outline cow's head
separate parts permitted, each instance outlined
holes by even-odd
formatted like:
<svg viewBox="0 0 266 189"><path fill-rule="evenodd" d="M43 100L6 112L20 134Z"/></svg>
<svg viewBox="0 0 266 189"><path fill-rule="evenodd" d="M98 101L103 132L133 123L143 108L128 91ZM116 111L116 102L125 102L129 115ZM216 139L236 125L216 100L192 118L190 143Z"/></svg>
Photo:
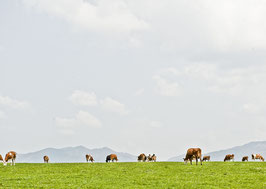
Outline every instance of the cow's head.
<svg viewBox="0 0 266 189"><path fill-rule="evenodd" d="M7 154L6 153L5 159L3 161L3 165L6 166L9 159L9 155Z"/></svg>
<svg viewBox="0 0 266 189"><path fill-rule="evenodd" d="M184 164L187 164L188 160L187 158L183 158L184 162Z"/></svg>

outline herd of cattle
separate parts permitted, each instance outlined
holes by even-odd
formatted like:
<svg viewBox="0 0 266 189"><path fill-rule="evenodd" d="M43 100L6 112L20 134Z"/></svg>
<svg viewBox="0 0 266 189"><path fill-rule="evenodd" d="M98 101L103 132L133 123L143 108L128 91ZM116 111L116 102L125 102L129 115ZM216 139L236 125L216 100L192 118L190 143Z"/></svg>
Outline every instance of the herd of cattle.
<svg viewBox="0 0 266 189"><path fill-rule="evenodd" d="M185 158L183 158L185 163L187 163L189 160L192 165L192 161L195 160L196 160L196 165L198 164L198 160L200 160L201 166L203 161L210 161L210 156L203 156L203 159L202 156L201 149L199 148L189 148L187 151ZM8 161L11 161L10 165L15 165L15 161L16 159L17 153L13 151L9 151L4 158L0 155L0 161L3 161L3 165L7 165ZM156 158L157 158L155 154L152 155L150 154L147 156L143 153L139 155L137 159L140 162L156 162ZM106 162L110 162L110 161L114 162L115 160L117 163L118 159L116 154L111 154L106 157ZM263 161L264 161L264 158L259 154L252 154L251 156L253 161L257 159ZM227 161L233 160L234 162L234 154L229 154L225 156L224 161L224 162ZM94 162L94 160L92 156L88 154L86 154L85 157L87 162ZM46 155L43 157L44 163L48 163L49 161L49 157ZM242 159L243 163L245 161L248 161L248 156L244 156Z"/></svg>
<svg viewBox="0 0 266 189"><path fill-rule="evenodd" d="M202 157L201 153L201 149L199 148L191 148L187 150L186 158L185 156L184 161L186 164L189 160L192 165L192 160L196 160L196 166L198 163L198 158L200 161L202 166L202 161L210 161L210 156L203 156L203 160L201 157ZM252 160L260 159L258 160L264 161L264 158L259 154L251 154ZM224 161L224 162L227 161L233 160L234 162L234 154L229 154L225 156ZM245 161L248 161L248 156L244 156L242 159L243 163Z"/></svg>

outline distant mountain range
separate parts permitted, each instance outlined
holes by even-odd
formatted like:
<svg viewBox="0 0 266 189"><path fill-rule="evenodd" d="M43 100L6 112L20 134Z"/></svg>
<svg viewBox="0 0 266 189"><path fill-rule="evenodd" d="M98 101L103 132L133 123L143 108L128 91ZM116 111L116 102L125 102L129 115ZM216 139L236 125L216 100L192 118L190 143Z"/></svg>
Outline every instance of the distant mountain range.
<svg viewBox="0 0 266 189"><path fill-rule="evenodd" d="M52 163L77 162L86 162L85 157L86 154L91 154L95 160L95 162L105 162L105 159L107 155L112 154L112 153L117 154L119 162L127 162L136 161L137 157L128 153L118 152L106 147L94 149L89 149L83 146L78 146L76 147L69 147L57 149L55 148L47 148L39 151L23 154L18 154L17 157L17 162L35 163L39 163L43 162L43 155L47 155Z"/></svg>
<svg viewBox="0 0 266 189"><path fill-rule="evenodd" d="M266 155L266 141L259 141L255 142L252 142L245 144L241 146L238 146L231 148L223 150L216 151L205 154L203 150L203 155L210 155L211 157L211 161L223 161L226 154L234 154L235 156L235 161L241 161L243 156L249 156L249 160L251 160L251 154L256 153L261 154L265 159ZM168 161L183 161L183 159L185 156L185 154L181 154L183 155L176 156L169 159Z"/></svg>
<svg viewBox="0 0 266 189"><path fill-rule="evenodd" d="M119 162L137 162L137 156L127 153L121 152L117 152L107 147L93 149L89 149L83 146L78 146L74 147L69 147L57 149L55 148L47 148L39 151L23 154L17 154L17 162L34 163L43 163L43 155L48 155L50 159L50 162L54 163L75 162L85 162L85 154L91 154L94 158L96 162L105 162L106 156L112 153L117 154ZM251 160L251 154L256 153L260 154L266 158L266 141L259 141L257 142L251 142L247 144L223 150L212 152L205 154L203 150L203 155L210 155L211 157L211 161L223 161L226 154L235 154L235 161L241 161L243 156L249 156L249 160ZM185 154L177 156L168 159L168 161L183 161ZM158 160L160 159L158 156Z"/></svg>

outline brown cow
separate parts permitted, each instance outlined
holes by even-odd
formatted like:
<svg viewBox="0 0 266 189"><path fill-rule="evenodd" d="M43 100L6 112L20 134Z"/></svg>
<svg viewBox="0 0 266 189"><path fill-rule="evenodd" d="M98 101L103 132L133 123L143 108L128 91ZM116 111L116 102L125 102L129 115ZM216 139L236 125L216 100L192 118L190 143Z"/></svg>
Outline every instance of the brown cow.
<svg viewBox="0 0 266 189"><path fill-rule="evenodd" d="M157 157L156 156L154 153L151 158L152 160L150 161L156 162Z"/></svg>
<svg viewBox="0 0 266 189"><path fill-rule="evenodd" d="M8 161L11 160L11 166L16 164L15 163L17 153L13 151L9 151L6 155L5 157L4 164L5 165L7 165Z"/></svg>
<svg viewBox="0 0 266 189"><path fill-rule="evenodd" d="M157 158L155 154L151 155L150 153L148 157L147 156L147 161L151 161L156 162L156 158Z"/></svg>
<svg viewBox="0 0 266 189"><path fill-rule="evenodd" d="M184 160L186 164L189 159L190 162L192 166L192 161L194 155L196 160L196 165L198 164L198 160L199 158L202 166L201 149L199 148L189 148L187 151L186 158L185 156Z"/></svg>
<svg viewBox="0 0 266 189"><path fill-rule="evenodd" d="M242 159L242 162L247 161L248 161L248 156L244 156Z"/></svg>
<svg viewBox="0 0 266 189"><path fill-rule="evenodd" d="M210 156L203 156L203 161L208 161L206 160L210 161Z"/></svg>
<svg viewBox="0 0 266 189"><path fill-rule="evenodd" d="M93 157L90 155L86 154L85 158L86 156L86 160L87 162L90 161L93 163L94 161Z"/></svg>
<svg viewBox="0 0 266 189"><path fill-rule="evenodd" d="M225 156L224 161L224 162L227 161L233 160L234 162L234 154L229 154Z"/></svg>
<svg viewBox="0 0 266 189"><path fill-rule="evenodd" d="M4 159L2 157L0 153L0 161L3 161L4 164Z"/></svg>
<svg viewBox="0 0 266 189"><path fill-rule="evenodd" d="M43 157L44 163L48 163L49 161L49 157L46 155Z"/></svg>
<svg viewBox="0 0 266 189"><path fill-rule="evenodd" d="M152 161L152 157L150 153L147 157L147 161L150 162L148 161Z"/></svg>
<svg viewBox="0 0 266 189"><path fill-rule="evenodd" d="M252 159L254 160L258 159L262 161L264 161L263 155L262 157L260 154L252 154Z"/></svg>
<svg viewBox="0 0 266 189"><path fill-rule="evenodd" d="M141 161L145 162L147 160L147 156L143 153L139 155L138 158L139 163Z"/></svg>
<svg viewBox="0 0 266 189"><path fill-rule="evenodd" d="M117 156L116 154L111 154L106 157L106 162L110 162L110 161L114 162L115 159L116 163L118 161Z"/></svg>

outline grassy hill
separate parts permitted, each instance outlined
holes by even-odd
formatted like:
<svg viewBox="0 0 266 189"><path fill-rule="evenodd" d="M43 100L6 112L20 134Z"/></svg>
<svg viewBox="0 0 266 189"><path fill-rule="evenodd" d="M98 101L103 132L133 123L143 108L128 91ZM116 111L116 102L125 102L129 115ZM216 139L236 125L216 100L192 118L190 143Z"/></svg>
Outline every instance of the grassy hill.
<svg viewBox="0 0 266 189"><path fill-rule="evenodd" d="M37 164L16 164L16 166L0 166L0 188L105 188L181 188L257 188L255 189L265 188L266 184L265 176L266 174L266 162L207 162L202 165L186 165L176 162L150 162L136 163L85 163Z"/></svg>

